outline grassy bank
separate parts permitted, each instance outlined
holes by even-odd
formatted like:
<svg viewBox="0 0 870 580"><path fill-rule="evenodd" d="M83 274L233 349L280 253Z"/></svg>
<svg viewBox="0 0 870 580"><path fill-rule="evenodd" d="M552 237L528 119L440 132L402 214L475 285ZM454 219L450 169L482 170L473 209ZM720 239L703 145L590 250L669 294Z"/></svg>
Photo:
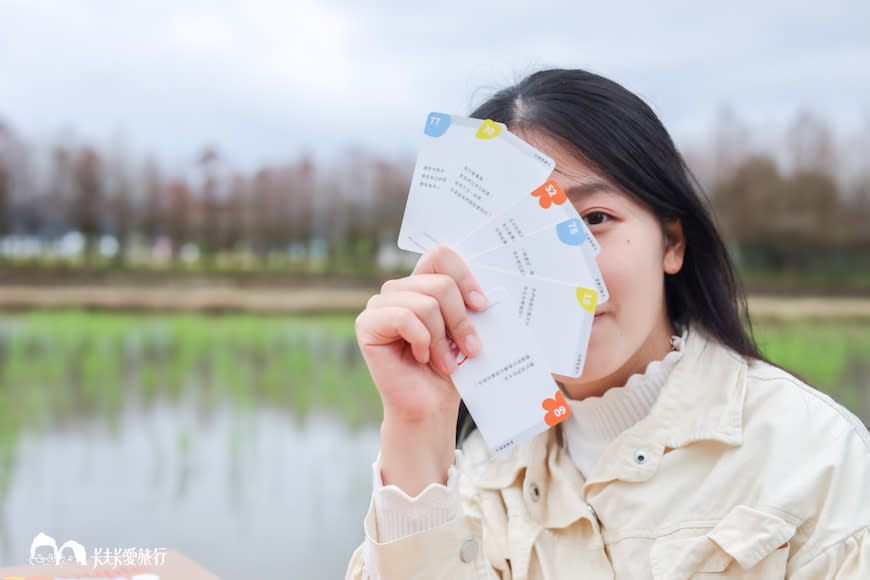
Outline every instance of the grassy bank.
<svg viewBox="0 0 870 580"><path fill-rule="evenodd" d="M306 286L302 285L282 287L213 285L193 281L188 285L108 284L100 285L83 285L67 283L61 285L43 284L33 286L23 285L0 285L0 313L12 311L24 312L43 309L61 312L73 309L126 313L241 313L285 315L303 313L358 313L364 308L368 299L378 291L376 286ZM796 320L801 319L845 319L870 321L870 296L807 296L751 295L748 301L753 318Z"/></svg>
<svg viewBox="0 0 870 580"><path fill-rule="evenodd" d="M96 257L91 263L81 260L47 256L13 259L0 256L0 286L79 285L173 285L184 286L193 283L220 286L291 288L301 286L377 287L386 279L407 275L411 268L382 269L371 264L361 267L358 262L346 256L331 266L322 260L300 260L276 254L263 261L248 255L221 255L212 261L151 263L119 262L112 259ZM870 265L863 262L854 264L838 263L835 267L820 259L814 266L788 270L744 267L738 273L749 291L755 293L795 295L819 294L843 296L867 296L870 292Z"/></svg>

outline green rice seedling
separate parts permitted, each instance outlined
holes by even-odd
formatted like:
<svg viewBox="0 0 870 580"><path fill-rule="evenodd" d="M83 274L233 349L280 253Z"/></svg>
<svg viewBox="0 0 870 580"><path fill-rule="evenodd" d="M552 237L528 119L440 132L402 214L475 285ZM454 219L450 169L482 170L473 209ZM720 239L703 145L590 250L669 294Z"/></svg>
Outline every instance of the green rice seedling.
<svg viewBox="0 0 870 580"><path fill-rule="evenodd" d="M866 322L853 322L846 320L800 320L787 322L763 320L754 324L755 332L760 348L770 360L793 372L813 386L828 393L858 414L866 422L870 423L867 411L859 408L859 403L870 396L870 376L861 370L861 362L870 360L870 325Z"/></svg>
<svg viewBox="0 0 870 580"><path fill-rule="evenodd" d="M381 413L379 398L356 347L353 316L344 314L293 316L226 315L137 315L69 310L8 315L0 318L0 389L7 407L43 423L64 416L117 416L127 400L151 405L163 395L176 402L193 395L215 404L225 399L241 409L268 406L290 410L302 418L314 410L333 412L355 426L377 422ZM811 384L832 394L867 420L869 400L870 322L828 321L777 321L755 320L755 332L763 352L776 363L795 372Z"/></svg>

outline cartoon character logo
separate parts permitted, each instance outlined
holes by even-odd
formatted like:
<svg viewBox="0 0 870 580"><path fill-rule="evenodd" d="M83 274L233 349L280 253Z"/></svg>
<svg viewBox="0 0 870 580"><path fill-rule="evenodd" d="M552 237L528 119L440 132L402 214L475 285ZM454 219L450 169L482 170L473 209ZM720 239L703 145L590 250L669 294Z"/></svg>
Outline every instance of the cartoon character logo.
<svg viewBox="0 0 870 580"><path fill-rule="evenodd" d="M58 548L58 563L65 562L77 562L82 565L87 565L87 554L85 548L80 544L73 540L68 540Z"/></svg>
<svg viewBox="0 0 870 580"><path fill-rule="evenodd" d="M79 543L73 540L69 540L65 542L58 548L56 541L52 537L41 532L34 537L31 546L29 563L34 565L41 564L59 564L74 561L82 565L87 565L87 554L85 548Z"/></svg>

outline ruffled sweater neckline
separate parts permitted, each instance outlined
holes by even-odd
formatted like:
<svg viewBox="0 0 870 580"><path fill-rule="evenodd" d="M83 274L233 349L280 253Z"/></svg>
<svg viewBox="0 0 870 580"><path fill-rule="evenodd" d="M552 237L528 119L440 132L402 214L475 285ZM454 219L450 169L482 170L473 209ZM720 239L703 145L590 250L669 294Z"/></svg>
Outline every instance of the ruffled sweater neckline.
<svg viewBox="0 0 870 580"><path fill-rule="evenodd" d="M563 441L571 457L583 475L587 478L605 450L616 437L648 415L669 375L681 357L687 333L683 331L682 336L671 337L672 350L663 359L650 362L644 373L633 374L622 387L611 388L599 397L588 397L582 400L566 399L572 411L572 417L563 423Z"/></svg>

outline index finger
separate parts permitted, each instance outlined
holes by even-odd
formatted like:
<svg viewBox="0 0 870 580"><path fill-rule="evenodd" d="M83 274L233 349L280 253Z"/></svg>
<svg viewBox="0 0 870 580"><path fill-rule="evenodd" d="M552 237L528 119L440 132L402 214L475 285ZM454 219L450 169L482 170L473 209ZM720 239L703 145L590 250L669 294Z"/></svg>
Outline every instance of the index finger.
<svg viewBox="0 0 870 580"><path fill-rule="evenodd" d="M473 276L465 263L457 253L445 246L438 246L424 253L414 268L413 274L442 274L451 277L456 283L466 305L476 311L483 311L487 305L487 300L482 289Z"/></svg>

